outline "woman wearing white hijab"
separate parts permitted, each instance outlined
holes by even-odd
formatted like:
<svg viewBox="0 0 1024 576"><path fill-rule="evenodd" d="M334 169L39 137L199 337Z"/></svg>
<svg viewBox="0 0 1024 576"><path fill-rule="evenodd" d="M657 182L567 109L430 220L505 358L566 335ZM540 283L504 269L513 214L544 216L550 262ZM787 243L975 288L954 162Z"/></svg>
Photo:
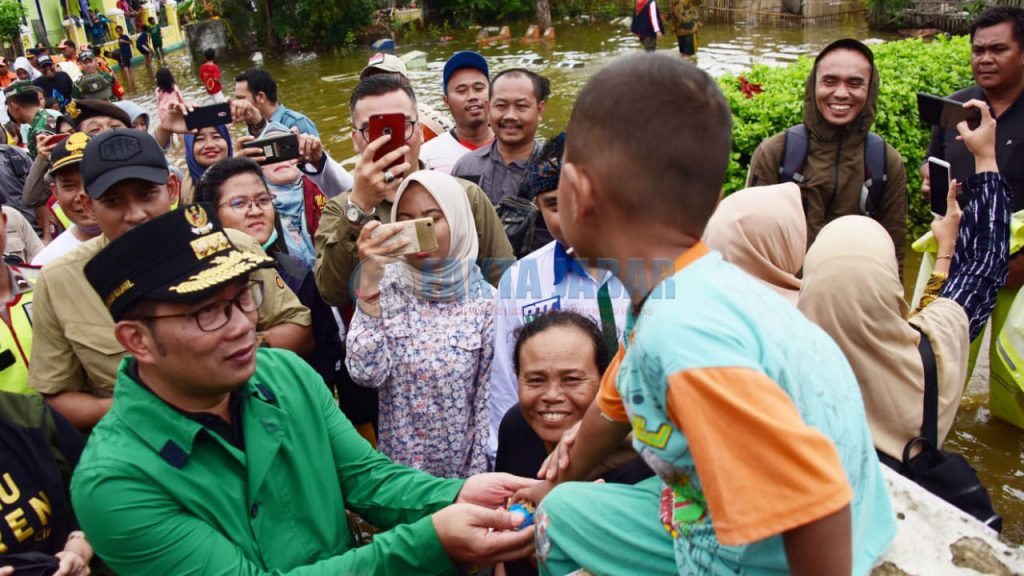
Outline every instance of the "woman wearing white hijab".
<svg viewBox="0 0 1024 576"><path fill-rule="evenodd" d="M797 276L802 266L807 248L807 226L802 204L800 188L794 182L776 185L747 188L733 193L722 200L705 227L704 240L708 247L722 253L723 258L764 283L795 305L798 299L801 281Z"/></svg>
<svg viewBox="0 0 1024 576"><path fill-rule="evenodd" d="M370 239L370 232L380 224L372 221L363 228L358 241L361 263L354 276L358 306L347 337L347 367L355 383L380 390L379 449L395 461L443 477L464 477L487 470L487 443L489 432L489 382L493 351L494 307L492 291L477 266L478 238L470 205L463 187L452 177L436 171L419 171L410 175L397 190L391 216L393 222L431 217L439 246L434 252L402 256L396 261L382 258L384 239Z"/></svg>
<svg viewBox="0 0 1024 576"><path fill-rule="evenodd" d="M33 67L26 57L23 56L16 58L13 69L17 75L19 80L26 80L33 81L42 76L41 73Z"/></svg>
<svg viewBox="0 0 1024 576"><path fill-rule="evenodd" d="M982 102L970 101L984 113L980 128L971 131L961 122L960 136L976 158L976 174L963 183L963 195L970 199L961 217L953 184L946 216L931 223L940 253L922 306L909 315L891 238L875 220L857 215L840 218L825 226L807 253L798 308L831 335L848 358L860 385L875 446L883 454L899 462L909 440L921 435L925 371L918 347L922 334L926 334L936 357L939 394L937 422L939 448L952 427L964 387L971 339L982 330L993 308L997 291L1006 281L1010 209L1008 188L995 163L995 122Z"/></svg>

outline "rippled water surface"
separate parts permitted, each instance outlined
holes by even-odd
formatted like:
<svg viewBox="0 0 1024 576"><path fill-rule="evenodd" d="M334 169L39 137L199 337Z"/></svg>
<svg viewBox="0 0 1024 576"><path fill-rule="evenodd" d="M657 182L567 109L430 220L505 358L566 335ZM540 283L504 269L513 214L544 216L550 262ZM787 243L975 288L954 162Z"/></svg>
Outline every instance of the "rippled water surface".
<svg viewBox="0 0 1024 576"><path fill-rule="evenodd" d="M509 42L480 48L494 71L510 67L526 66L550 78L553 91L539 132L549 137L565 127L575 94L592 74L618 55L638 51L639 45L626 28L604 24L562 24L557 25L557 41L551 44ZM966 453L991 491L997 508L1006 518L1005 536L1014 543L1024 541L1024 432L991 418L987 406L987 362L981 360L980 369L967 392L947 447ZM862 20L851 17L839 22L802 27L784 23L747 20L706 24L700 36L698 64L714 75L739 72L756 63L785 64L804 54L811 54L838 37L889 39L893 36L869 31ZM347 99L370 52L358 51L346 56L309 54L280 60L267 58L265 66L278 79L280 101L314 118L328 150L337 158L352 156ZM474 41L476 30L454 31L454 40L415 43L399 46L398 54L418 49L426 53L426 66L409 70L418 97L442 109L440 72L444 61L454 51L478 47ZM205 102L207 97L196 79L196 71L183 50L170 55L169 64L187 98ZM136 67L136 81L129 89L130 97L153 110L153 84L144 67ZM233 77L251 64L245 60L227 60L220 62L227 92L232 92ZM674 39L663 39L659 46L660 51L675 53ZM908 248L908 275L917 272L917 260ZM524 35L526 24L512 26L512 36Z"/></svg>

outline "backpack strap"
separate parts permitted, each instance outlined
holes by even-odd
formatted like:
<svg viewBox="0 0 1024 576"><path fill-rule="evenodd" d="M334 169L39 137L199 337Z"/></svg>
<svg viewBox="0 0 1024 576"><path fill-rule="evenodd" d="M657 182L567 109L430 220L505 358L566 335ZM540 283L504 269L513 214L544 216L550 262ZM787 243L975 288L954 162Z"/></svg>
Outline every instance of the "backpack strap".
<svg viewBox="0 0 1024 576"><path fill-rule="evenodd" d="M924 409L921 428L921 435L930 442L933 446L938 447L937 423L938 407L938 379L936 358L928 336L915 326L921 337L918 347L924 370Z"/></svg>
<svg viewBox="0 0 1024 576"><path fill-rule="evenodd" d="M865 166L865 180L862 192L860 205L861 213L871 217L881 204L885 191L887 179L886 169L887 163L886 155L887 149L884 139L870 131L865 140L864 160Z"/></svg>
<svg viewBox="0 0 1024 576"><path fill-rule="evenodd" d="M784 137L782 162L779 168L779 183L794 182L801 186L807 179L802 173L808 152L809 143L807 128L802 122L787 129Z"/></svg>

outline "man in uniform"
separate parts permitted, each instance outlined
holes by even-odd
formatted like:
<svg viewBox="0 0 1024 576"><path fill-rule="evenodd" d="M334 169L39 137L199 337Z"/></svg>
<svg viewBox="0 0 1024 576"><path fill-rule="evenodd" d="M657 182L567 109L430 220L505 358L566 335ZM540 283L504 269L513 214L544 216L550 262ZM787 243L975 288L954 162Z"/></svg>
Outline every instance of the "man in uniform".
<svg viewBox="0 0 1024 576"><path fill-rule="evenodd" d="M26 141L29 154L34 160L37 154L37 136L42 135L51 135L56 133L56 119L59 113L55 111L44 108L39 89L28 80L11 83L4 91L7 103L8 113L12 121L19 125L29 124Z"/></svg>
<svg viewBox="0 0 1024 576"><path fill-rule="evenodd" d="M20 393L27 393L31 391L28 385L29 359L33 342L32 335L32 315L34 270L6 264L4 259L0 257L0 316L4 320L0 325L0 391ZM0 253L7 253L7 235L8 213L5 209L0 216Z"/></svg>
<svg viewBox="0 0 1024 576"><path fill-rule="evenodd" d="M178 197L181 182L169 177L166 159L153 137L125 127L105 131L89 142L83 157L80 173L87 193L87 208L94 213L102 234L48 264L39 276L34 318L35 337L29 381L32 388L46 396L51 405L83 431L92 428L109 409L118 363L127 350L114 338L110 317L99 298L88 289L83 269L87 261L109 243L140 224L167 212ZM259 311L259 339L262 345L289 348L305 355L312 347L311 316L276 273L262 270L259 275L264 282L267 297ZM244 250L262 254L262 249L245 234L229 231L229 237ZM154 257L154 264L164 264Z"/></svg>
<svg viewBox="0 0 1024 576"><path fill-rule="evenodd" d="M51 153L50 190L54 200L47 205L53 227L64 231L54 235L53 240L30 262L35 266L42 266L69 252L84 242L101 235L94 213L86 208L86 192L81 180L80 165L90 136L86 133L76 132L57 145Z"/></svg>
<svg viewBox="0 0 1024 576"><path fill-rule="evenodd" d="M504 474L479 474L466 480L440 479L392 462L357 434L313 369L289 351L258 349L255 312L269 287L255 279L254 270L273 264L269 256L237 250L216 220L213 208L197 203L145 223L108 244L85 267L85 275L114 320L114 337L132 355L121 361L112 409L94 431L71 484L72 500L78 518L98 554L119 574L227 573L380 574L454 574L453 562L491 563L527 556L532 548L532 530L512 531L525 518L501 509L502 500L537 481ZM357 549L345 518L349 508L385 530Z"/></svg>

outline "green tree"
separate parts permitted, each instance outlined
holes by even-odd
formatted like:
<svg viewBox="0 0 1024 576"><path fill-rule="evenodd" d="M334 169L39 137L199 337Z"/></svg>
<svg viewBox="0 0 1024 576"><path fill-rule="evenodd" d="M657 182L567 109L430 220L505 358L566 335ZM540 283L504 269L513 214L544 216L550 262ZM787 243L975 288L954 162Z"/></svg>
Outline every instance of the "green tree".
<svg viewBox="0 0 1024 576"><path fill-rule="evenodd" d="M19 45L20 27L25 16L25 11L21 3L16 0L0 0L0 40L8 41L17 46Z"/></svg>

